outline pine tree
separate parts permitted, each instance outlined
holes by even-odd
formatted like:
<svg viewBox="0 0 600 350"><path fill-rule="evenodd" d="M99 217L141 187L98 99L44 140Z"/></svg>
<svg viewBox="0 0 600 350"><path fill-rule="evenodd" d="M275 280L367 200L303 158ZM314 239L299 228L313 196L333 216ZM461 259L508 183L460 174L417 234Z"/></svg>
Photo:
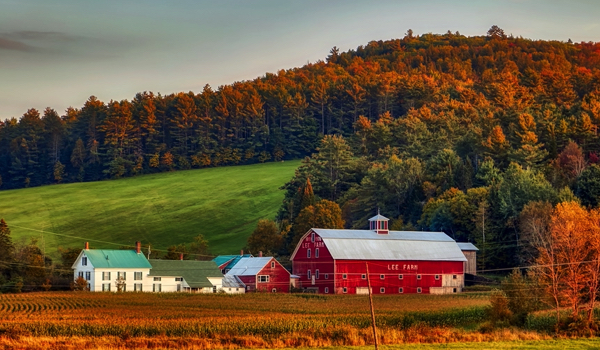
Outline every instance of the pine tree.
<svg viewBox="0 0 600 350"><path fill-rule="evenodd" d="M304 209L305 207L310 206L315 204L315 198L310 180L307 176L307 180L305 185L303 189L303 192L301 201L301 205L299 209L300 210Z"/></svg>
<svg viewBox="0 0 600 350"><path fill-rule="evenodd" d="M3 218L0 221L0 276L5 275L3 276L8 277L10 270L10 264L13 260L15 251L15 249L10 236L10 230L7 224Z"/></svg>

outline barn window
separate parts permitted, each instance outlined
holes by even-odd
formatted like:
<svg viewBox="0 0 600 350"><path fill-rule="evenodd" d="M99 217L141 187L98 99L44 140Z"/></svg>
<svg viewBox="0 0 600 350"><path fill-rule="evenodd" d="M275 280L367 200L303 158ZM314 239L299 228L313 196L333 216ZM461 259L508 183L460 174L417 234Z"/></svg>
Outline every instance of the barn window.
<svg viewBox="0 0 600 350"><path fill-rule="evenodd" d="M91 272L87 271L85 274L86 277L85 278L87 281L91 280Z"/></svg>
<svg viewBox="0 0 600 350"><path fill-rule="evenodd" d="M319 258L319 248L316 248L315 251L315 258Z"/></svg>
<svg viewBox="0 0 600 350"><path fill-rule="evenodd" d="M457 275L453 275L453 279L457 279Z"/></svg>
<svg viewBox="0 0 600 350"><path fill-rule="evenodd" d="M329 288L327 287L324 288L324 293L327 293L325 294L329 293Z"/></svg>
<svg viewBox="0 0 600 350"><path fill-rule="evenodd" d="M87 266L88 258L86 257L82 257L82 266Z"/></svg>
<svg viewBox="0 0 600 350"><path fill-rule="evenodd" d="M343 287L342 291L344 292L342 293L347 293L347 287Z"/></svg>
<svg viewBox="0 0 600 350"><path fill-rule="evenodd" d="M269 275L261 275L257 276L258 278L258 282L261 283L265 283L269 282Z"/></svg>
<svg viewBox="0 0 600 350"><path fill-rule="evenodd" d="M277 292L277 289L276 288L272 288L272 291L270 292L275 293Z"/></svg>
<svg viewBox="0 0 600 350"><path fill-rule="evenodd" d="M102 284L102 291L110 291L110 285L111 287L110 283L104 283L106 284Z"/></svg>
<svg viewBox="0 0 600 350"><path fill-rule="evenodd" d="M307 258L311 258L311 249L307 249Z"/></svg>
<svg viewBox="0 0 600 350"><path fill-rule="evenodd" d="M439 275L435 275L435 280L439 280L440 276Z"/></svg>
<svg viewBox="0 0 600 350"><path fill-rule="evenodd" d="M421 276L419 273L417 276L417 280L421 280Z"/></svg>
<svg viewBox="0 0 600 350"><path fill-rule="evenodd" d="M271 268L275 268L275 263L273 260L271 263Z"/></svg>
<svg viewBox="0 0 600 350"><path fill-rule="evenodd" d="M311 242L315 242L315 234L313 231L311 234Z"/></svg>
<svg viewBox="0 0 600 350"><path fill-rule="evenodd" d="M328 279L328 275L327 272L324 276L325 279Z"/></svg>
<svg viewBox="0 0 600 350"><path fill-rule="evenodd" d="M380 274L380 279L383 280L385 279L385 275L384 274Z"/></svg>
<svg viewBox="0 0 600 350"><path fill-rule="evenodd" d="M142 272L134 272L134 280L142 280Z"/></svg>
<svg viewBox="0 0 600 350"><path fill-rule="evenodd" d="M342 278L345 279L347 279L347 274L343 273L345 274L342 274Z"/></svg>
<svg viewBox="0 0 600 350"><path fill-rule="evenodd" d="M383 287L380 288L380 293L384 294L385 292L385 288Z"/></svg>
<svg viewBox="0 0 600 350"><path fill-rule="evenodd" d="M362 279L366 279L366 274L362 274L361 277Z"/></svg>
<svg viewBox="0 0 600 350"><path fill-rule="evenodd" d="M310 281L311 277L311 270L308 270L307 273L307 277Z"/></svg>
<svg viewBox="0 0 600 350"><path fill-rule="evenodd" d="M453 288L453 293L456 293L457 292L457 288Z"/></svg>
<svg viewBox="0 0 600 350"><path fill-rule="evenodd" d="M398 292L399 293L403 293L403 287L399 287Z"/></svg>
<svg viewBox="0 0 600 350"><path fill-rule="evenodd" d="M403 279L403 275L401 274L398 276L401 281Z"/></svg>
<svg viewBox="0 0 600 350"><path fill-rule="evenodd" d="M421 293L422 292L422 288L420 287L417 288L417 293Z"/></svg>
<svg viewBox="0 0 600 350"><path fill-rule="evenodd" d="M316 269L315 274L315 278L318 279L319 279L319 269Z"/></svg>
<svg viewBox="0 0 600 350"><path fill-rule="evenodd" d="M103 278L101 279L106 280L110 280L110 272L103 272Z"/></svg>

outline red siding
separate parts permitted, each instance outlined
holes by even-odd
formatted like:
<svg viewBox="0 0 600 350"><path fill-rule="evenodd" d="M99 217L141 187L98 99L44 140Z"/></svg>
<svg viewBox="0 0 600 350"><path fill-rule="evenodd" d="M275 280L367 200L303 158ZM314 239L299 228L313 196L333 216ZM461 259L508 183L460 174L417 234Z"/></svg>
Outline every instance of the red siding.
<svg viewBox="0 0 600 350"><path fill-rule="evenodd" d="M325 293L325 287L328 293L335 294L334 274L335 276L334 260L321 238L318 234L314 233L314 242L310 233L303 241L299 242L299 247L292 263L292 267L293 274L300 276L298 287L306 289L313 289L320 293ZM310 270L311 276L315 275L314 284L313 280L308 278L308 272ZM316 249L319 249L319 258L316 257ZM311 252L310 258L308 258L308 253L309 248ZM316 276L317 269L319 272L318 280Z"/></svg>
<svg viewBox="0 0 600 350"><path fill-rule="evenodd" d="M381 294L381 287L385 288L384 294L399 294L399 288L403 287L403 293L417 293L417 288L421 287L421 293L429 293L429 287L442 287L442 274L449 275L464 275L464 265L462 261L410 261L402 260L392 261L370 260L334 260L321 238L318 234L311 231L298 245L292 264L294 274L300 276L298 288L312 289L319 293L325 293L325 287L331 294L335 293L342 294L344 286L347 294L355 294L357 286L367 288L366 269L366 263L368 263L372 290L373 294ZM312 276L319 269L319 278L309 279L308 274L309 269ZM319 257L315 257L315 251L318 247ZM311 253L308 258L309 248ZM402 279L398 276L402 274Z"/></svg>
<svg viewBox="0 0 600 350"><path fill-rule="evenodd" d="M273 258L258 274L258 276L263 275L269 276L269 282L260 282L257 276L256 283L256 290L264 292L273 292L273 291L281 293L289 293L290 289L290 273L278 262ZM274 263L274 267L271 267L273 261Z"/></svg>

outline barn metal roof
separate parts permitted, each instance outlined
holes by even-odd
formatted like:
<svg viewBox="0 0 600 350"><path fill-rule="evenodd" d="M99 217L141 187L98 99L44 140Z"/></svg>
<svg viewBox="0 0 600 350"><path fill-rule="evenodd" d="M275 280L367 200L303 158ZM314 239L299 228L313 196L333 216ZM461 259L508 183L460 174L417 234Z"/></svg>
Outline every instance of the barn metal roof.
<svg viewBox="0 0 600 350"><path fill-rule="evenodd" d="M270 257L249 257L240 259L234 267L225 274L227 275L248 276L257 275L268 263L272 258Z"/></svg>
<svg viewBox="0 0 600 350"><path fill-rule="evenodd" d="M228 263L227 264L223 269L230 269L241 259L245 257L252 257L252 255L251 254L247 254L241 255L237 254L239 255L222 255L215 257L212 261L216 262L216 264L220 267L224 264Z"/></svg>
<svg viewBox="0 0 600 350"><path fill-rule="evenodd" d="M134 250L114 250L92 249L85 250L79 255L83 254L87 257L94 268L153 268L143 254L139 254ZM73 267L75 267L74 263Z"/></svg>
<svg viewBox="0 0 600 350"><path fill-rule="evenodd" d="M224 288L244 288L246 287L244 283L235 276L231 275L224 275L222 284Z"/></svg>
<svg viewBox="0 0 600 350"><path fill-rule="evenodd" d="M479 249L471 243L467 242L457 242L457 244L462 251L478 251Z"/></svg>
<svg viewBox="0 0 600 350"><path fill-rule="evenodd" d="M325 229L311 229L320 236L334 259L351 260L386 260L449 261L467 261L464 255L454 240L442 232L396 231L391 231L387 234L379 234L370 230L347 230Z"/></svg>

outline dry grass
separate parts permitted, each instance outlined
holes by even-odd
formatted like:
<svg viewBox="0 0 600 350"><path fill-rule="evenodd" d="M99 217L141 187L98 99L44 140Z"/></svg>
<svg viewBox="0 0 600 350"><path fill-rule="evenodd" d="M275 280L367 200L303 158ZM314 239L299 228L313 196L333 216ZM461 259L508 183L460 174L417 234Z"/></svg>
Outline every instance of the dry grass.
<svg viewBox="0 0 600 350"><path fill-rule="evenodd" d="M0 295L0 349L214 349L360 346L372 344L368 298L363 296L274 295L270 294L238 295L208 295L129 293L122 294L100 293L30 293L32 294ZM498 331L485 334L469 331L456 326L477 322L482 307L489 302L485 294L463 294L446 296L410 295L376 297L375 304L380 342L384 344L418 343L477 342L505 340L532 340L545 338L536 333L513 330ZM455 327L437 327L448 323Z"/></svg>

